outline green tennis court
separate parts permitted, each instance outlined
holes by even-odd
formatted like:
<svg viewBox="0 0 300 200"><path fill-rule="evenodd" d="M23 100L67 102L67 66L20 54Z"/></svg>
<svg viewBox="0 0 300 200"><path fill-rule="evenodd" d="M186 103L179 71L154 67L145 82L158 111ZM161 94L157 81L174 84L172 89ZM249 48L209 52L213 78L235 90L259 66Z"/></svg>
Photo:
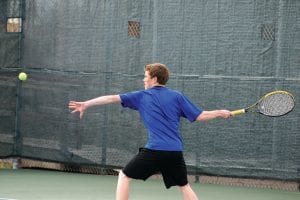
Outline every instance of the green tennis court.
<svg viewBox="0 0 300 200"><path fill-rule="evenodd" d="M7 170L0 170L0 199L33 200L93 200L97 199L106 200L110 200L115 198L115 189L117 182L117 176L105 176L85 174L71 173L53 171L24 169L14 170ZM193 183L192 187L202 200L254 200L300 200L300 193L280 190L263 189L239 187ZM145 182L141 181L133 181L131 188L131 194L130 199L135 200L172 200L181 199L180 194L176 187L166 190L161 180L149 180Z"/></svg>

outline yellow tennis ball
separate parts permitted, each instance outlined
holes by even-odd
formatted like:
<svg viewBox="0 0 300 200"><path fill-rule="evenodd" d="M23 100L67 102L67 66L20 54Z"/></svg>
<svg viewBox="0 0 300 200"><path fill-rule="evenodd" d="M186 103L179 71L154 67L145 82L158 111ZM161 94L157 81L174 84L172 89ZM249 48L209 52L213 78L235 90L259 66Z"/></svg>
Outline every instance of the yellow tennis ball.
<svg viewBox="0 0 300 200"><path fill-rule="evenodd" d="M19 80L23 81L27 80L27 74L25 72L21 72L21 74L20 72L18 76Z"/></svg>

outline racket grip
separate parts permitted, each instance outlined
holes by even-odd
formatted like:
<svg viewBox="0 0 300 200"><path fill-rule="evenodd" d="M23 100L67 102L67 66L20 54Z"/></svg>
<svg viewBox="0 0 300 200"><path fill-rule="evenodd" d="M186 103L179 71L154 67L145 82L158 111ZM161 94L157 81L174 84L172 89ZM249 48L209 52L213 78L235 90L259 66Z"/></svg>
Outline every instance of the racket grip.
<svg viewBox="0 0 300 200"><path fill-rule="evenodd" d="M238 115L243 114L245 113L245 109L241 109L237 110L231 111L231 115L234 116Z"/></svg>

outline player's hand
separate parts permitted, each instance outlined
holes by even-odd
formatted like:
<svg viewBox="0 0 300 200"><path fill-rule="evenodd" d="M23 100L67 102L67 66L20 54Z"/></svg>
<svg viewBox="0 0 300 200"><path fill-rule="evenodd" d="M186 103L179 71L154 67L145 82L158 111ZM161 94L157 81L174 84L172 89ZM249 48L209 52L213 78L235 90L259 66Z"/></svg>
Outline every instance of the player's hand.
<svg viewBox="0 0 300 200"><path fill-rule="evenodd" d="M225 119L231 118L232 116L231 112L228 110L220 110L221 114L221 117Z"/></svg>
<svg viewBox="0 0 300 200"><path fill-rule="evenodd" d="M70 110L71 109L72 110L71 113L74 113L79 112L80 116L80 118L81 120L86 109L85 103L83 102L70 101L68 106Z"/></svg>

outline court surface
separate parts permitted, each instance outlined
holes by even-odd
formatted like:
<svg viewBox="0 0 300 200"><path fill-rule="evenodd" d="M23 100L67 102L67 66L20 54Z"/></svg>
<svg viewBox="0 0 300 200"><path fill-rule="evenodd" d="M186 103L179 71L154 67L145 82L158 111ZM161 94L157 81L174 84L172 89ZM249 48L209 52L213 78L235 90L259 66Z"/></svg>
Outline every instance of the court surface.
<svg viewBox="0 0 300 200"><path fill-rule="evenodd" d="M115 197L115 190L117 182L117 176L106 176L86 174L70 173L54 171L25 169L12 170L6 169L0 169L0 200L73 200L113 200ZM195 183L191 185L201 200L300 200L300 192L294 192L279 190L264 189L237 187ZM131 187L131 191L130 200L176 200L182 199L181 195L176 187L166 190L161 180L155 180L139 181L133 180Z"/></svg>

